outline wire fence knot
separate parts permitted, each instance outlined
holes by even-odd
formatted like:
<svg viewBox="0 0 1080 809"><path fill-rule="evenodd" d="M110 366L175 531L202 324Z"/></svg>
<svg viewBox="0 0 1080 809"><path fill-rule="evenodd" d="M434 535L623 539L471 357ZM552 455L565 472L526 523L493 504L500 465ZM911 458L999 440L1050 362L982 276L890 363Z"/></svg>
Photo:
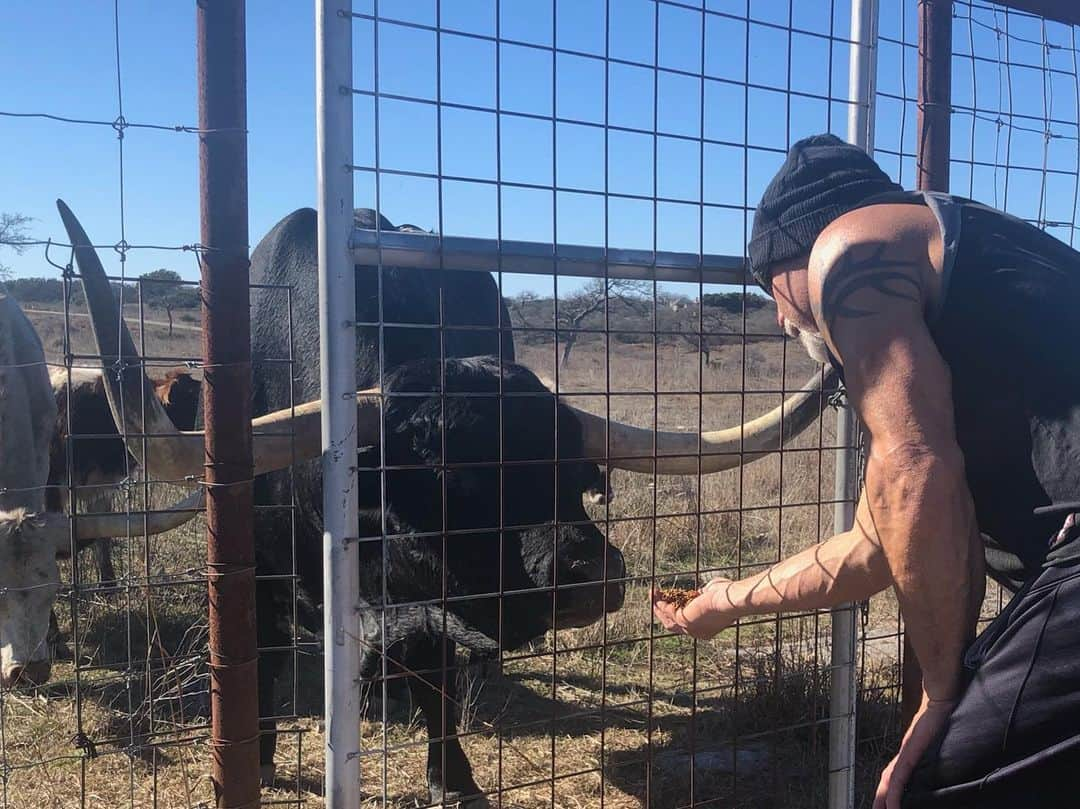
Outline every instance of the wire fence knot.
<svg viewBox="0 0 1080 809"><path fill-rule="evenodd" d="M97 757L98 754L96 744L84 733L80 731L72 739L72 745L82 751L84 758L92 759Z"/></svg>

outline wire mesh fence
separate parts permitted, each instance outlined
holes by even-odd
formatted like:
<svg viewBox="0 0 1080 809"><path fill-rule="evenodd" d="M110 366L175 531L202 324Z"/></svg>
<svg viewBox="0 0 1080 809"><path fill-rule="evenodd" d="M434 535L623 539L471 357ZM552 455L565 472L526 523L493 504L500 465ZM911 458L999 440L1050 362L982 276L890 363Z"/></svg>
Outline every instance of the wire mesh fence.
<svg viewBox="0 0 1080 809"><path fill-rule="evenodd" d="M360 364L380 369L358 384L404 385L409 378L392 359L464 357L465 336L491 329L484 352L524 365L571 407L638 428L695 434L741 423L777 405L820 369L782 337L764 299L746 287L742 259L753 207L790 143L805 133L847 129L850 6L833 3L709 7L677 2L534 4L527 12L501 4L380 4L353 4L354 196L377 213L352 236L357 263L378 270L359 279L385 296L376 318L358 314ZM535 504L532 515L568 528L596 525L621 557L595 549L576 564L606 564L604 578L619 585L618 594L559 580L559 568L526 586L511 573L532 551L516 532L529 496L515 485L514 455L541 452L532 462L546 470L576 451L560 442L567 425L535 423L528 438L559 446L523 448L511 409L486 417L497 438L471 432L464 415L495 391L514 397L521 380L499 376L466 384L448 369L430 394L447 420L433 464L443 482L428 554L445 577L425 590L391 562L370 595L376 625L388 598L396 609L442 600L447 612L465 613L498 596L487 622L470 626L501 649L494 666L444 646L434 660L396 650L384 626L373 694L423 668L434 667L445 699L428 708L426 734L379 711L362 728L362 791L377 806L436 799L440 791L479 791L510 805L821 805L828 797L831 662L829 614L755 616L709 643L691 644L656 631L649 596L653 586L696 588L714 576L745 577L833 533L835 420L823 417L768 458L711 472L707 453L675 466L660 440L632 465L611 437L598 455L611 471L585 514ZM501 501L496 523L504 542L482 562L464 555L454 538L480 542L481 530L455 511L469 500L467 461L492 467L488 497ZM401 458L375 457L371 472L384 476L376 501L398 519L371 539L387 555L417 530L393 478L403 472ZM430 309L394 317L385 302L406 288L439 290ZM549 621L537 621L514 590L552 591ZM561 601L577 603L587 625L567 629L557 615ZM463 435L489 446L489 455L451 457ZM418 779L428 755L445 780L426 789ZM499 294L478 291L470 270L491 271ZM869 724L887 722L887 698L862 712ZM487 573L463 589L461 565L485 564ZM864 758L862 780L872 777L881 756Z"/></svg>
<svg viewBox="0 0 1080 809"><path fill-rule="evenodd" d="M360 387L383 387L382 432L359 457L365 675L359 758L365 806L438 805L425 778L434 763L448 792L473 785L500 806L823 806L830 798L830 702L834 667L829 613L748 616L708 643L666 636L651 618L651 587L695 588L715 576L744 578L834 533L835 478L838 446L829 390L816 395L823 414L767 457L721 463L703 444L682 453L658 437L643 448L620 449L614 428L589 452L575 442L580 423L552 402L646 430L695 435L740 424L777 406L821 369L777 329L769 303L748 284L742 268L753 208L790 143L811 132L847 133L852 6L838 0L728 3L639 0L531 3L354 1L352 15L353 191L359 213L353 245L357 268ZM202 521L158 537L136 529L89 552L69 537L50 643L54 658L49 684L0 692L3 806L211 806L205 552ZM1003 208L1075 243L1080 99L1074 28L977 0L953 3L951 191ZM276 773L263 805L321 806L323 789L318 548L321 503L308 466L299 464L257 499L257 531L279 544L260 570L260 608L282 624L260 638L262 667L273 669ZM201 375L195 283L130 270L199 261L199 244L145 244L126 226L132 145L149 138L199 138L198 127L125 119L121 4L111 11L117 105L99 116L40 108L0 110L6 127L56 127L71 141L114 130L117 238L102 253L148 371L177 425L195 428ZM61 408L47 492L51 510L163 509L192 486L142 480L112 427L82 421L88 396L105 417L100 383L81 368L99 366L65 238L24 246L61 272L58 296L19 297L43 343ZM900 731L902 628L894 598L885 593L860 606L854 805L866 806ZM915 2L882 0L876 41L874 155L894 180L913 188L917 157L918 20ZM252 284L253 307L286 323L285 347L259 353L255 373L280 407L297 406L317 389L316 302L285 281ZM994 615L1008 594L990 584L984 615ZM395 426L416 443L394 445Z"/></svg>
<svg viewBox="0 0 1080 809"><path fill-rule="evenodd" d="M105 397L101 371L115 375L122 366L108 363L93 340L80 273L67 235L25 239L30 217L7 218L6 246L24 253L19 273L41 277L4 279L42 344L45 356L31 364L45 366L57 409L48 442L49 476L34 488L48 511L76 514L58 552L60 584L54 603L36 608L29 602L33 592L52 592L55 581L26 586L20 578L40 575L10 564L14 538L6 534L4 646L45 619L49 632L29 653L35 662L14 685L9 658L4 661L5 690L0 694L0 770L3 806L206 806L213 805L210 678L208 655L207 549L203 517L162 535L146 529L162 511L199 487L197 476L158 480L134 461L164 451L160 440L128 430L118 433ZM118 2L80 16L85 30L54 29L48 11L13 9L14 22L45 41L78 50L83 36L107 38L109 60L86 60L98 73L64 75L64 89L19 96L21 108L0 110L5 136L25 149L9 149L10 170L21 171L33 141L64 144L60 173L74 168L85 182L66 182L4 199L4 209L39 203L38 195L66 197L105 242L97 245L120 310L132 333L155 399L180 430L200 429L204 375L199 285L196 280L207 249L197 238L143 239L129 224L131 210L154 198L196 196L181 187L161 187L170 171L148 170L147 155L161 156L197 176L193 146L210 132L195 125L134 118L159 109L136 88L134 105L124 106L132 70L146 70L144 37L153 29L143 14ZM264 805L300 805L321 791L318 742L308 743L306 733L317 728L319 686L316 631L304 631L291 537L291 503L263 503L258 510L287 527L279 566L260 565L260 586L273 588L280 603L274 610L297 628L263 650L267 659L278 658L276 690L262 705L264 717L278 717L277 775L264 792ZM79 528L103 512L119 512L132 518L120 534L88 543ZM251 285L252 300L272 299L286 324L292 324L291 289L267 283ZM259 373L289 384L293 355L287 350L258 358ZM62 234L54 209L31 229ZM108 82L113 84L114 104L94 106ZM11 623L21 607L29 611L30 628ZM83 86L84 99L66 92L69 85ZM154 222L153 232L184 235ZM78 112L55 108L59 96ZM51 168L41 165L40 177L55 177ZM124 438L142 449L127 453ZM4 479L6 497L17 482ZM194 33L185 43L194 58ZM13 436L5 433L5 446L10 454Z"/></svg>

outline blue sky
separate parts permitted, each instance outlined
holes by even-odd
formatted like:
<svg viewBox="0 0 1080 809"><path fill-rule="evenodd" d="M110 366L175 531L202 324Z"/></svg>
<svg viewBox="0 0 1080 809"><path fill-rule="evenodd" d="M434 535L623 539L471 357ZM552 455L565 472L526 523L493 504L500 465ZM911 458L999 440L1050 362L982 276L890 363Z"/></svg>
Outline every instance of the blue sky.
<svg viewBox="0 0 1080 809"><path fill-rule="evenodd" d="M791 140L826 129L846 134L846 105L821 99L831 88L834 99L847 96L847 44L813 35L848 36L847 0L706 0L709 13L648 0L611 0L610 55L632 64L609 65L607 120L612 127L604 166L604 0L558 0L554 21L552 1L503 0L499 9L501 36L526 43L495 45L495 0L410 0L380 0L378 30L378 107L375 98L375 22L354 20L355 162L375 169L377 117L379 182L379 207L391 220L460 235L574 243L741 254L747 225L742 207L752 208ZM1022 66L1003 71L989 59L1005 55L992 27L1005 25L1005 15L958 5L953 49L986 57L988 61L954 60L954 104L991 110L978 116L954 114L953 157L1000 164L973 168L955 162L952 189L1027 216L1072 223L1077 170L1075 53L1026 43L1043 35L1034 22L1010 14L1009 59L1066 71L1048 76ZM315 201L313 3L308 0L252 0L247 7L250 226L253 246L283 215ZM112 0L5 0L0 28L0 110L112 121L118 112ZM34 237L64 239L52 201L60 196L73 206L96 243L116 243L121 237L119 141L113 128L0 116L0 210L29 214ZM131 123L196 124L194 2L119 0L123 113ZM199 240L196 135L131 128L124 134L124 235L131 244L180 245ZM888 96L915 97L915 51L882 41L879 58L878 159L895 180L912 185L914 162L888 153L915 150L915 107ZM197 278L192 254L137 249L128 256L128 276L165 266ZM881 34L915 42L914 1L882 0ZM20 275L56 275L36 247L22 256L0 255ZM375 206L375 172L356 172L356 205ZM1068 28L1049 26L1049 41L1070 45ZM1001 127L994 120L1007 111L1032 116ZM1056 119L1049 141L1042 134L1047 107ZM507 292L526 287L529 279L507 279ZM789 34L770 25L788 22L805 33ZM371 0L354 0L356 12L372 13ZM443 27L443 34L390 21ZM391 173L438 174L451 181ZM1042 174L1043 161L1066 174ZM495 179L502 178L501 221ZM575 54L550 52L552 43ZM1073 229L1055 228L1068 241Z"/></svg>

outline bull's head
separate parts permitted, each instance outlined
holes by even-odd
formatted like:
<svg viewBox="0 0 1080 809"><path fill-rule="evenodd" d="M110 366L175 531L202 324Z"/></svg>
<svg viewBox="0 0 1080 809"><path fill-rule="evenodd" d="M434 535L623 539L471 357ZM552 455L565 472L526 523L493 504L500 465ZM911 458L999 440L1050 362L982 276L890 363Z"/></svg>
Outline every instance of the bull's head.
<svg viewBox="0 0 1080 809"><path fill-rule="evenodd" d="M41 684L49 678L50 662L46 639L52 610L59 587L58 559L69 557L73 541L76 546L104 538L143 533L143 518L137 515L99 514L76 517L73 521L65 514L18 507L0 512L0 681L6 688L18 684ZM201 504L202 492L197 492L166 511L147 514L146 533L153 534L172 530L194 517Z"/></svg>

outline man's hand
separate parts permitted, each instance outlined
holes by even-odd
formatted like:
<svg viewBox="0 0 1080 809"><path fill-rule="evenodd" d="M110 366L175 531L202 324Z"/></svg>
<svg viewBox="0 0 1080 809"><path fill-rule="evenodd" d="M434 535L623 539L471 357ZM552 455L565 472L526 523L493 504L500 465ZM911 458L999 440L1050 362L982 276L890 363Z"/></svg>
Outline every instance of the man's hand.
<svg viewBox="0 0 1080 809"><path fill-rule="evenodd" d="M929 700L924 693L922 702L901 742L899 751L882 772L876 792L872 809L900 809L903 792L914 769L925 751L943 731L955 705L955 700Z"/></svg>
<svg viewBox="0 0 1080 809"><path fill-rule="evenodd" d="M659 590L652 590L653 613L667 630L703 640L710 639L723 630L733 625L740 615L728 595L728 590L733 581L719 576L711 580L702 590L699 596L690 601L684 608L677 608L674 604L661 600Z"/></svg>

